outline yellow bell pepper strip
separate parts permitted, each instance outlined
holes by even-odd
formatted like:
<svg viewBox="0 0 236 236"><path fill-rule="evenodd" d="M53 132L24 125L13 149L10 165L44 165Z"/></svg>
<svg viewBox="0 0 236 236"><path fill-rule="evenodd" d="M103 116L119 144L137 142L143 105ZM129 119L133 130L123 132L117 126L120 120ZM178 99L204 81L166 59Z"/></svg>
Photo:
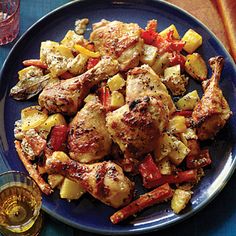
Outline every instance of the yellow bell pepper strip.
<svg viewBox="0 0 236 236"><path fill-rule="evenodd" d="M100 53L99 52L95 52L91 51L84 47L78 44L77 43L74 47L76 51L77 51L88 56L93 58L97 58L100 57Z"/></svg>

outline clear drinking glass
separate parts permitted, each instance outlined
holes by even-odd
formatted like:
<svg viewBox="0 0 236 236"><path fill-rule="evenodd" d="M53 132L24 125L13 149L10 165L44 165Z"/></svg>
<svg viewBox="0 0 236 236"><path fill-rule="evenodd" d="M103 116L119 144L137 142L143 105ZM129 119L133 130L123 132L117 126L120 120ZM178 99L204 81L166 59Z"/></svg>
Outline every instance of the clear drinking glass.
<svg viewBox="0 0 236 236"><path fill-rule="evenodd" d="M0 174L0 230L3 235L10 236L35 236L39 234L42 224L42 216L40 212L42 201L41 192L39 188L32 178L25 174L17 171L11 171Z"/></svg>
<svg viewBox="0 0 236 236"><path fill-rule="evenodd" d="M15 39L18 34L19 30L20 10L20 0L0 0L0 45L3 45L13 41Z"/></svg>

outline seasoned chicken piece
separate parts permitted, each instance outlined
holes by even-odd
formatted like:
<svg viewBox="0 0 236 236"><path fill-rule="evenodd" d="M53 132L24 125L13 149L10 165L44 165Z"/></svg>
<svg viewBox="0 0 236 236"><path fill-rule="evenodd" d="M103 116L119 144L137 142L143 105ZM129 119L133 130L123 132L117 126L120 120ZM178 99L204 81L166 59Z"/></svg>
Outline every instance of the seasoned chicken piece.
<svg viewBox="0 0 236 236"><path fill-rule="evenodd" d="M222 91L219 87L219 82L224 62L224 58L219 56L209 59L209 63L212 69L212 75L211 79L207 81L203 84L204 94L201 100L196 105L192 114L193 121L197 124L197 134L199 139L202 140L213 138L220 129L224 126L226 122L229 118L232 113L228 104L222 93Z"/></svg>
<svg viewBox="0 0 236 236"><path fill-rule="evenodd" d="M39 97L39 103L42 108L46 108L50 113L62 113L66 115L72 115L76 113L81 105L82 102L89 92L90 88L97 84L101 81L104 80L118 72L118 62L108 57L102 59L97 65L84 73L76 77L69 79L60 81L52 86L47 86L42 92Z"/></svg>
<svg viewBox="0 0 236 236"><path fill-rule="evenodd" d="M169 109L162 101L155 98L146 96L142 98L135 100L128 105L127 104L112 112L108 113L106 118L108 130L114 142L118 144L120 148L124 153L126 158L137 158L141 156L146 153L153 151L156 141L160 134L166 127L168 123L169 117Z"/></svg>
<svg viewBox="0 0 236 236"><path fill-rule="evenodd" d="M162 83L160 78L159 77L153 70L150 66L146 65L142 65L141 67L137 67L133 69L128 72L127 80L126 93L126 102L130 102L138 98L140 98L146 96L151 96L161 100L162 101L168 106L170 113L174 113L176 109L171 97L168 92L165 85Z"/></svg>
<svg viewBox="0 0 236 236"><path fill-rule="evenodd" d="M88 163L102 158L110 152L111 144L112 142L109 134L106 128L105 118L106 112L102 105L97 101L91 101L86 103L84 107L79 111L70 124L69 127L70 128L68 138L69 149L69 153L71 158L78 161L82 163Z"/></svg>
<svg viewBox="0 0 236 236"><path fill-rule="evenodd" d="M140 37L140 32L141 32L140 28L138 24L132 23L124 23L119 21L115 21L109 22L111 21L101 20L103 21L93 24L93 31L90 36L90 40L94 43L96 50L100 52L102 55L106 55L110 56L115 59L117 59L120 64L120 69L125 71L138 65L141 53L143 49L143 41Z"/></svg>
<svg viewBox="0 0 236 236"><path fill-rule="evenodd" d="M92 195L92 196L106 204L116 208L123 206L129 203L133 196L134 184L125 176L121 167L111 161L107 162L103 162L92 164L81 164L75 161L71 160L65 154L58 156L53 155L52 157L47 159L46 164L47 168L50 173L58 173L67 177L75 181L80 183L84 189Z"/></svg>

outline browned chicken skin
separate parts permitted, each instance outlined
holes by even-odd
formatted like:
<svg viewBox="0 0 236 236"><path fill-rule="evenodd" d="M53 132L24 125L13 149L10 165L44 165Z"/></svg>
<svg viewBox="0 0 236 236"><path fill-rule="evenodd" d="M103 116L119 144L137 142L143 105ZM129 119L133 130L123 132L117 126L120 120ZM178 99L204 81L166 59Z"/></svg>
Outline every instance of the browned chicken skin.
<svg viewBox="0 0 236 236"><path fill-rule="evenodd" d="M224 126L226 122L229 118L231 114L230 108L219 87L219 82L221 74L223 68L224 60L221 56L210 58L209 63L212 69L212 75L211 79L206 82L203 86L204 94L202 98L198 103L194 109L192 116L194 121L197 126L197 135L200 140L204 140L213 138L220 129Z"/></svg>
<svg viewBox="0 0 236 236"><path fill-rule="evenodd" d="M106 55L110 56L115 59L117 59L120 64L120 69L125 71L138 65L141 52L143 48L143 41L140 37L140 32L141 34L140 28L138 24L132 23L125 23L118 21L114 21L110 22L110 21L103 20L93 25L93 31L90 36L90 40L94 43L96 50L100 52L102 55Z"/></svg>
<svg viewBox="0 0 236 236"><path fill-rule="evenodd" d="M81 109L73 119L69 126L70 127L69 136L68 134L69 153L71 158L80 162L85 163L93 162L100 159L109 154L112 141L108 132L106 128L105 118L106 114L105 110L101 104L97 101L90 101Z"/></svg>
<svg viewBox="0 0 236 236"><path fill-rule="evenodd" d="M167 90L166 87L161 81L159 77L153 70L150 66L146 65L142 65L141 67L136 67L128 72L127 80L126 93L126 102L130 102L138 98L140 98L146 96L151 96L156 98L164 102L168 106L170 113L174 113L176 109L172 99Z"/></svg>
<svg viewBox="0 0 236 236"><path fill-rule="evenodd" d="M92 164L81 164L77 162L63 156L63 158L56 158L52 157L47 159L46 165L50 173L59 173L71 179L80 183L86 191L90 193L92 196L106 204L116 208L123 206L129 203L133 196L134 184L125 176L121 167L111 161Z"/></svg>
<svg viewBox="0 0 236 236"><path fill-rule="evenodd" d="M163 104L162 101L155 98L146 96L142 98L135 100L128 105L127 104L114 111L109 113L106 118L108 130L114 142L118 144L120 148L124 153L126 157L138 158L144 154L152 151L155 147L155 143L160 134L166 127L168 122L169 116L169 111L168 107Z"/></svg>
<svg viewBox="0 0 236 236"><path fill-rule="evenodd" d="M102 59L97 65L83 74L73 78L61 81L51 86L47 86L42 92L39 97L39 103L42 108L46 108L50 113L56 113L58 112L67 115L71 115L76 114L83 100L86 96L91 88L92 87L97 84L101 81L104 80L118 72L118 62L107 57Z"/></svg>

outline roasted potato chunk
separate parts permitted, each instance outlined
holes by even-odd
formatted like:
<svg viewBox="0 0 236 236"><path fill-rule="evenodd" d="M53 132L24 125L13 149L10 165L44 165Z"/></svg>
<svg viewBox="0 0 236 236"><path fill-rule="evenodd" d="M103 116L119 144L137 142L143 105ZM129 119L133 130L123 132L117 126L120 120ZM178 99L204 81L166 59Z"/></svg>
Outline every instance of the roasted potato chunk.
<svg viewBox="0 0 236 236"><path fill-rule="evenodd" d="M197 53L193 53L186 56L185 69L188 74L193 78L197 80L202 81L206 79L207 79L207 67L205 62L201 56L201 55Z"/></svg>
<svg viewBox="0 0 236 236"><path fill-rule="evenodd" d="M67 178L65 178L62 184L60 191L60 197L63 198L70 200L76 200L80 198L85 192L85 191L81 185L77 182L75 182Z"/></svg>
<svg viewBox="0 0 236 236"><path fill-rule="evenodd" d="M198 47L202 45L202 36L192 29L189 29L184 35L182 39L182 41L185 41L184 50L189 53L193 53Z"/></svg>
<svg viewBox="0 0 236 236"><path fill-rule="evenodd" d="M171 24L171 25L159 33L159 35L160 35L165 38L166 37L168 32L172 30L173 32L173 37L176 39L180 39L179 33L178 32L174 24Z"/></svg>
<svg viewBox="0 0 236 236"><path fill-rule="evenodd" d="M21 111L21 117L22 125L21 127L22 131L27 131L27 130L36 128L42 124L44 122L45 122L48 117L47 113L46 113L42 111L40 106L32 106L26 108Z"/></svg>
<svg viewBox="0 0 236 236"><path fill-rule="evenodd" d="M173 211L177 214L186 207L187 204L191 198L191 192L189 191L184 190L180 189L176 189L174 193L173 197L171 201L171 207Z"/></svg>

